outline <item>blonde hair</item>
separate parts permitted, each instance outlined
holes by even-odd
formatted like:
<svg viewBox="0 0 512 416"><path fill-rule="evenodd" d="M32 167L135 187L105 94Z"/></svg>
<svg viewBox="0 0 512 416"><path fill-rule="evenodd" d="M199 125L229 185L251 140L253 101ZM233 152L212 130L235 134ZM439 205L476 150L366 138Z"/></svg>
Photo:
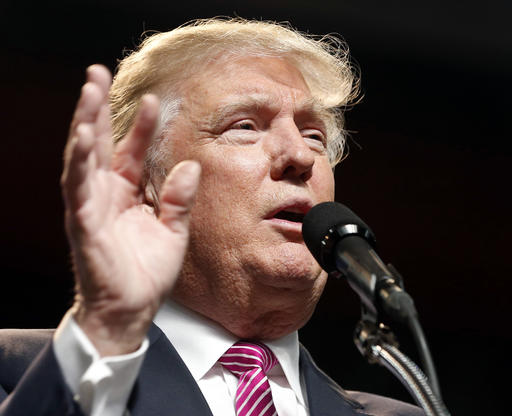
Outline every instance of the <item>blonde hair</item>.
<svg viewBox="0 0 512 416"><path fill-rule="evenodd" d="M272 22L225 18L215 18L204 20L197 20L167 32L154 34L143 41L137 50L121 61L111 89L111 101L114 141L118 141L125 135L133 121L141 95L152 92L161 98L160 121L153 143L148 150L146 161L146 177L165 176L167 172L160 162L166 157L161 141L172 120L179 113L181 96L180 85L194 72L200 71L203 65L213 59L252 56L280 57L289 61L300 71L313 96L327 111L328 116L327 137L327 151L331 165L335 166L342 159L345 140L343 109L354 101L358 94L359 80L356 67L350 61L346 44L336 36L329 35L321 37L300 33L288 25Z"/></svg>

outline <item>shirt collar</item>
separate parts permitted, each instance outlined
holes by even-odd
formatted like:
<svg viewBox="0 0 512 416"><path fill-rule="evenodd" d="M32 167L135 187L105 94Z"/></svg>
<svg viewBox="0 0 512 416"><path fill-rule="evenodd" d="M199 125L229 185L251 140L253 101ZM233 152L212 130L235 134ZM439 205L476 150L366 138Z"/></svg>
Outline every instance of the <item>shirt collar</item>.
<svg viewBox="0 0 512 416"><path fill-rule="evenodd" d="M168 300L161 307L154 320L173 345L188 368L195 380L199 381L217 362L224 352L236 342L238 338L213 321L175 302ZM299 366L299 351L298 332L294 332L276 340L264 342L274 353L292 389L296 395L300 403L304 405L304 400L301 388Z"/></svg>
<svg viewBox="0 0 512 416"><path fill-rule="evenodd" d="M271 341L266 341L265 344L270 348L277 358L286 378L300 403L305 406L305 402L303 397L300 378L299 361L299 349L298 332L295 331L281 338Z"/></svg>
<svg viewBox="0 0 512 416"><path fill-rule="evenodd" d="M237 338L216 323L195 312L172 301L167 301L161 307L154 320L170 341L186 365L196 381L200 380L213 366L222 355L231 345L237 341Z"/></svg>

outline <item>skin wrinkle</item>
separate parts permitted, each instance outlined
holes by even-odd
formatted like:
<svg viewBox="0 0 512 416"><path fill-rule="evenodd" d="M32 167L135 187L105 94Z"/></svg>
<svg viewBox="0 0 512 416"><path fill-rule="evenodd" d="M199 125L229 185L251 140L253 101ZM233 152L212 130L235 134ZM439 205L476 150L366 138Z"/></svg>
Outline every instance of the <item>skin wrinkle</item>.
<svg viewBox="0 0 512 416"><path fill-rule="evenodd" d="M177 91L172 91L163 83L157 90L161 88L164 92L158 94L161 100L161 106L159 119L158 136L152 141L145 164L146 185L149 181L154 180L153 186L158 190L169 171L163 162L171 154L172 150L168 135L175 117L183 110L184 85L187 78L191 82L196 82L193 74L181 77L182 82L175 85ZM310 97L301 104L305 113L309 113L309 118L320 125L324 136L322 140L324 145L332 144L339 132L332 131L335 115L332 110L323 105L319 97ZM203 130L214 136L220 131L222 122L233 113L237 113L237 106L244 107L248 110L254 105L256 110L268 104L262 96L260 101L257 96L245 103L231 104L228 100L224 109L219 109L220 113L210 115L211 119L205 126L211 126L209 130ZM211 57L207 62L211 64L215 63L219 64L227 62L229 54L223 56L220 52ZM200 73L209 66L203 61L202 65L198 63L195 73ZM293 66L298 63L287 57L279 58ZM205 124L203 120L197 120L198 125ZM297 114L299 118L303 110L298 110ZM153 198L157 209L157 198ZM261 57L260 54L253 57ZM241 113L244 108L240 108ZM329 157L334 156L329 153ZM301 74L302 79L306 82Z"/></svg>
<svg viewBox="0 0 512 416"><path fill-rule="evenodd" d="M236 103L231 103L229 96L224 105L216 111L212 113L206 124L210 129L206 130L214 134L222 132L226 124L231 124L230 119L236 116L238 117L244 114L251 114L269 111L269 118L276 115L279 111L279 104L271 101L263 94L254 93L245 96ZM319 124L325 137L326 134L326 110L319 104L315 98L310 97L293 108L296 120L304 119L309 120L310 124Z"/></svg>
<svg viewBox="0 0 512 416"><path fill-rule="evenodd" d="M134 105L142 91L151 91L164 99L170 94L182 96L182 84L213 65L232 61L246 56L280 58L299 69L314 96L329 109L330 154L332 167L340 160L344 142L343 117L336 108L349 104L358 94L359 89L358 70L356 65L348 59L348 46L336 36L328 35L317 37L297 32L289 25L276 26L274 22L214 19L199 19L170 32L157 34L145 39L140 48L122 61L114 82L112 101L114 105L116 141L123 137L131 123L134 112ZM155 70L148 74L145 66L149 60Z"/></svg>
<svg viewBox="0 0 512 416"><path fill-rule="evenodd" d="M217 322L240 338L270 339L280 337L302 326L309 318L323 289L326 277L305 246L300 235L286 230L265 219L270 212L290 197L310 200L312 204L333 199L334 179L326 152L317 150L309 138L304 138L297 124L298 120L308 126L318 121L317 113L311 113L313 99L299 71L283 59L246 57L227 64L211 66L184 86L185 91L182 109L169 130L174 156L168 160L167 169L183 159L193 159L201 162L202 174L195 205L192 209L189 247L181 273L172 295L175 300ZM231 120L218 120L218 114L225 116L238 106L247 104L247 96L252 102L248 112L251 119L264 120L269 125L247 131L232 126ZM225 130L212 137L212 112L214 124L223 125ZM239 145L248 134L256 139Z"/></svg>

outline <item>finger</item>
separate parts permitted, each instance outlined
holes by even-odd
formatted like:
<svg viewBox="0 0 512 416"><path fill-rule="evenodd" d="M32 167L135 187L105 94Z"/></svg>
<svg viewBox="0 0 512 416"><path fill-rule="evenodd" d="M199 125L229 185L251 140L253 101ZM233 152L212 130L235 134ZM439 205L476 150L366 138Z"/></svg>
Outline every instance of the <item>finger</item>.
<svg viewBox="0 0 512 416"><path fill-rule="evenodd" d="M111 75L107 68L101 65L92 65L86 69L86 82L82 88L82 92L79 100L77 104L70 128L70 136L73 136L76 128L81 122L94 122L102 105L108 105L108 93L111 82Z"/></svg>
<svg viewBox="0 0 512 416"><path fill-rule="evenodd" d="M86 71L86 76L87 82L91 82L96 84L100 87L103 92L105 97L107 97L112 81L112 77L110 71L104 66L99 64L95 64L88 67Z"/></svg>
<svg viewBox="0 0 512 416"><path fill-rule="evenodd" d="M110 166L111 157L113 148L112 141L110 111L108 99L109 90L112 82L112 77L110 72L104 65L95 64L87 68L86 72L87 82L95 84L101 92L103 98L100 105L98 112L94 121L95 132L97 139L94 151L98 166L107 170Z"/></svg>
<svg viewBox="0 0 512 416"><path fill-rule="evenodd" d="M102 105L105 101L104 94L99 85L88 81L82 88L81 96L78 102L67 144L64 153L64 167L61 180L65 200L75 206L75 198L72 197L73 187L79 186L85 177L87 165L85 161L89 159L89 155L92 151L94 147L96 139L96 128L94 124Z"/></svg>
<svg viewBox="0 0 512 416"><path fill-rule="evenodd" d="M172 232L183 234L188 234L189 216L198 187L201 170L200 164L195 161L188 160L180 163L175 166L167 178L160 192L160 221L164 223Z"/></svg>
<svg viewBox="0 0 512 416"><path fill-rule="evenodd" d="M143 169L143 165L145 153L153 137L157 124L159 108L159 100L155 95L147 94L142 97L140 105L133 125L127 134L117 145L112 158L112 169L136 186L139 186Z"/></svg>
<svg viewBox="0 0 512 416"><path fill-rule="evenodd" d="M61 180L64 198L66 205L73 211L77 210L88 197L89 191L86 182L88 172L93 168L91 165L93 161L90 157L93 148L95 144L95 138L94 131L90 123L82 123L77 128L74 137L68 143L65 154L65 164L63 174Z"/></svg>
<svg viewBox="0 0 512 416"><path fill-rule="evenodd" d="M112 132L110 114L110 107L107 103L101 106L101 107L94 125L95 134L97 138L94 150L98 167L105 169L110 169L113 147Z"/></svg>
<svg viewBox="0 0 512 416"><path fill-rule="evenodd" d="M99 86L92 82L87 82L82 87L81 94L74 113L70 128L69 137L73 137L79 124L84 123L94 123L99 113L102 106L107 102L103 92Z"/></svg>
<svg viewBox="0 0 512 416"><path fill-rule="evenodd" d="M95 118L92 120L95 124L96 135L99 136L105 135L105 133L110 133L110 114L108 102L108 95L112 80L111 74L107 68L102 65L96 64L87 68L86 73L87 82L93 84L98 87L97 92L101 97L100 105ZM90 120L82 120L86 122Z"/></svg>

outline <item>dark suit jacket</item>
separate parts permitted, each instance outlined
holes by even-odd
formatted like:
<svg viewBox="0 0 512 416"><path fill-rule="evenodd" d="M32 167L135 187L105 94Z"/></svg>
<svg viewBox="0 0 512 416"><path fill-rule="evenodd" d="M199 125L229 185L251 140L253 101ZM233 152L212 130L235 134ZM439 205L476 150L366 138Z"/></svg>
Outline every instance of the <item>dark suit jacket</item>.
<svg viewBox="0 0 512 416"><path fill-rule="evenodd" d="M0 330L0 416L84 416L66 385L55 356L51 342L52 330ZM167 338L156 325L152 325L149 334L150 346L129 400L128 407L132 416L212 416L209 407L196 383L183 362ZM306 349L301 346L300 359L301 372L306 384L310 416L392 416L418 416L423 414L421 409L398 401L364 393L347 392L341 388L316 366Z"/></svg>

